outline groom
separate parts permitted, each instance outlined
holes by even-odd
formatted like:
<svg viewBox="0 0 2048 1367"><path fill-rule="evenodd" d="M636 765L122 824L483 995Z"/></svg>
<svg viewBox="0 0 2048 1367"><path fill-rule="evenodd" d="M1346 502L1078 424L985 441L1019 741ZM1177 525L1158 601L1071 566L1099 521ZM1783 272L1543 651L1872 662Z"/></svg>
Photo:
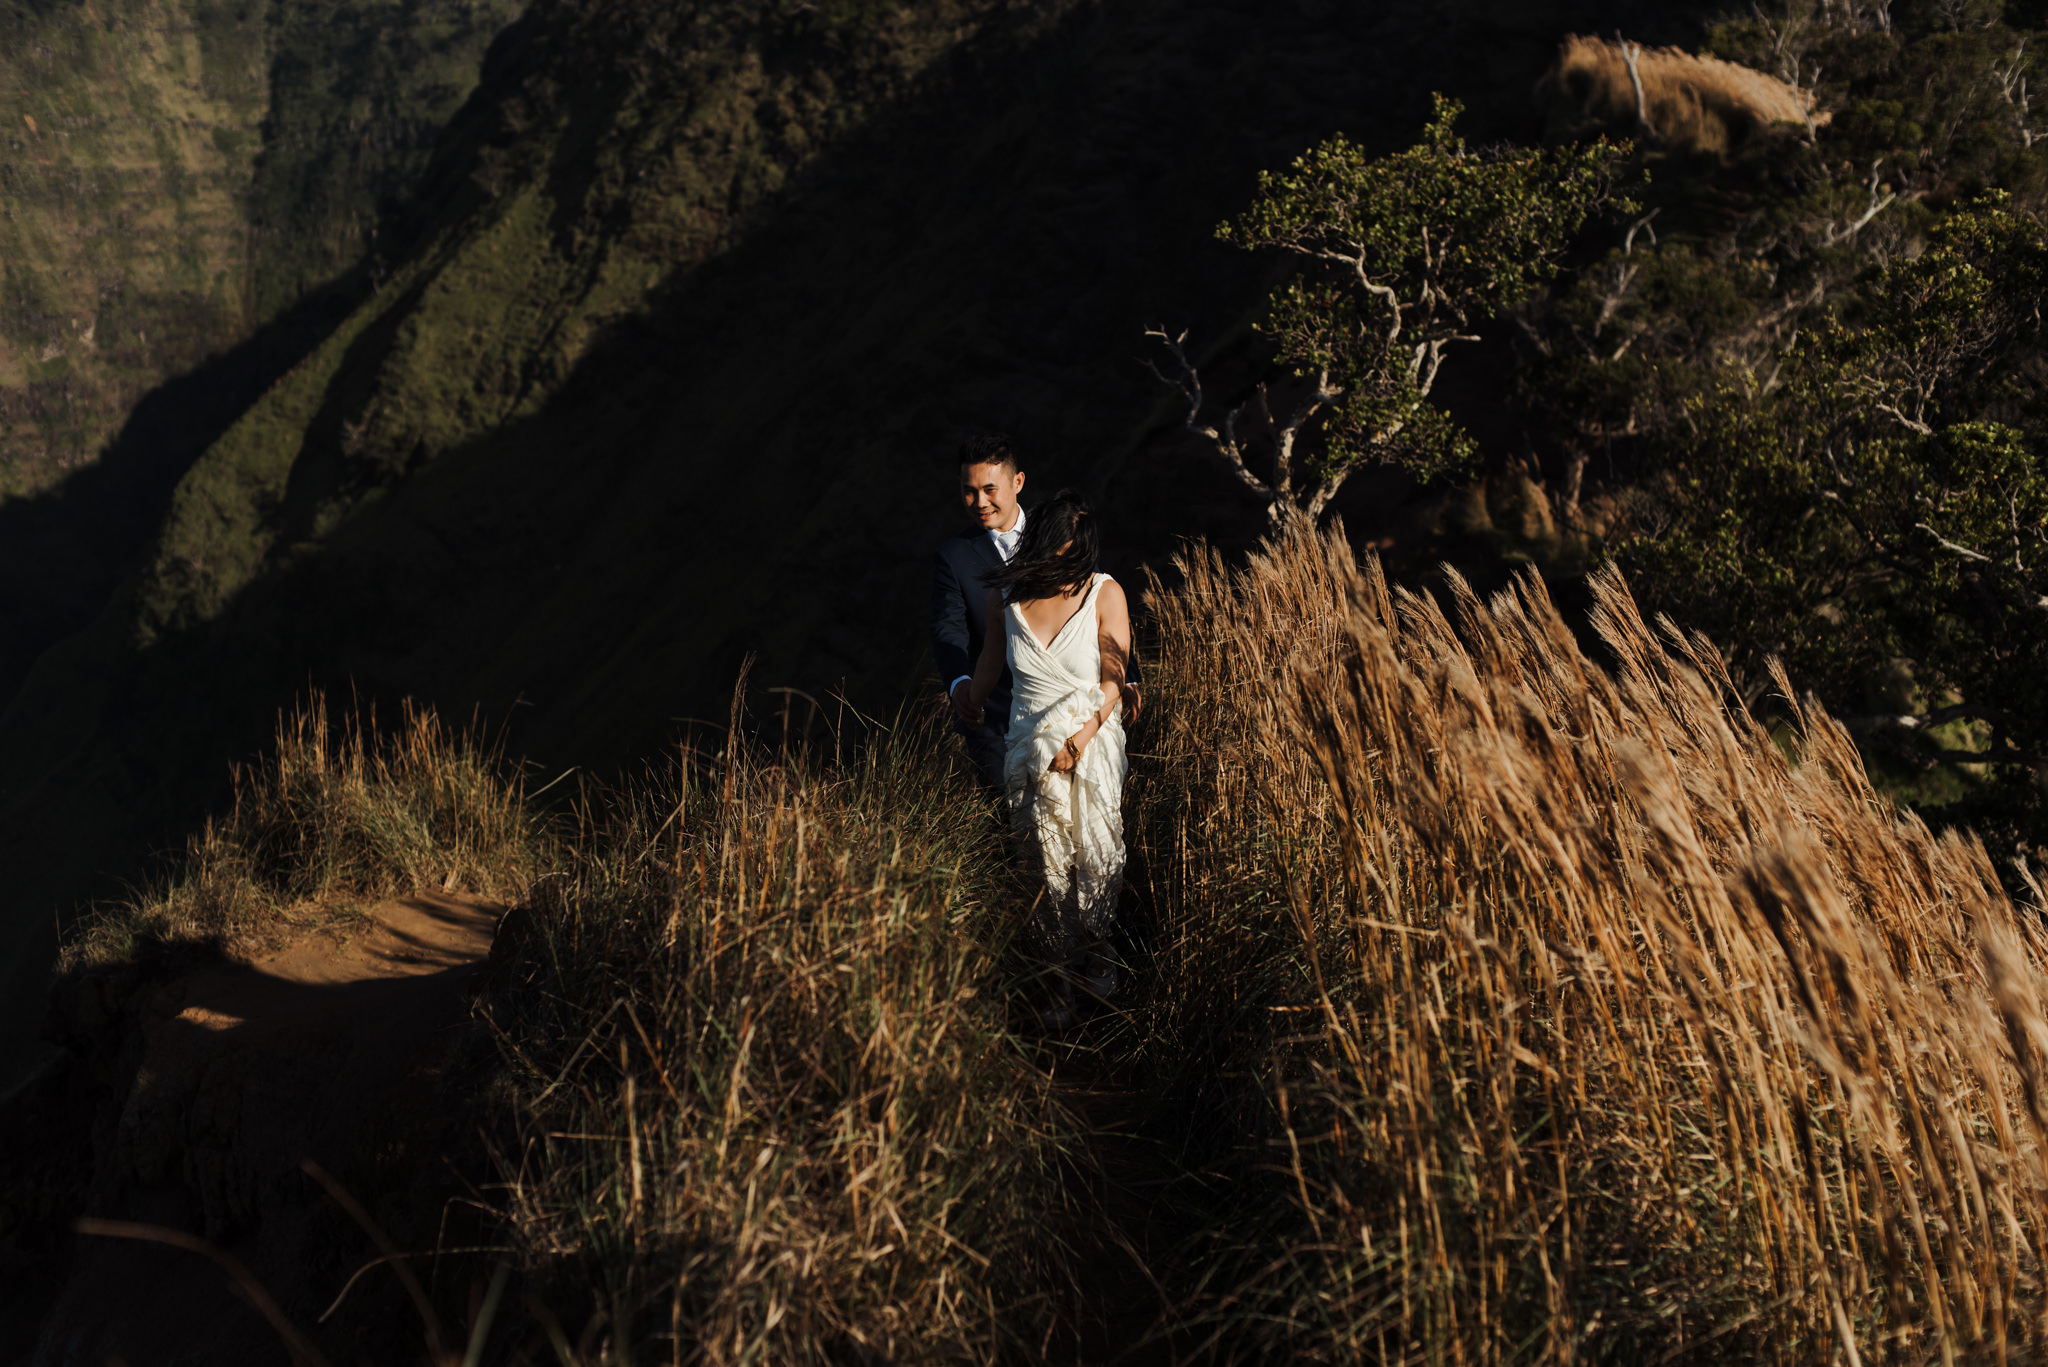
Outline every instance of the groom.
<svg viewBox="0 0 2048 1367"><path fill-rule="evenodd" d="M970 526L940 545L933 559L931 645L954 710L956 727L965 742L982 783L993 792L1002 792L1005 739L1013 684L1006 668L978 717L970 700L968 686L988 628L985 575L1001 567L1014 553L1028 516L1017 500L1026 480L1005 437L988 434L971 436L960 445L957 458L959 490Z"/></svg>

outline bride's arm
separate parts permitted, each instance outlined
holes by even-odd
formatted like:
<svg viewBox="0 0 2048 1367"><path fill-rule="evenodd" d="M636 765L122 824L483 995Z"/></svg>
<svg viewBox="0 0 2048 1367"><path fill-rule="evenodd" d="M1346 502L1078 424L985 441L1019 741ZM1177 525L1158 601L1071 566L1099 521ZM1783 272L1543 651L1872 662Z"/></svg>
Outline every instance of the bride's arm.
<svg viewBox="0 0 2048 1367"><path fill-rule="evenodd" d="M1123 702L1126 721L1136 720L1137 702L1135 691L1126 682L1131 646L1131 630L1127 598L1121 586L1112 579L1104 582L1098 597L1099 648L1102 672L1101 687L1106 700L1097 718L1104 723L1114 711L1119 700Z"/></svg>
<svg viewBox="0 0 2048 1367"><path fill-rule="evenodd" d="M1000 592L990 590L986 602L986 619L987 623L982 650L969 685L969 702L976 715L975 725L979 725L981 709L997 684L1004 666L1007 628Z"/></svg>
<svg viewBox="0 0 2048 1367"><path fill-rule="evenodd" d="M1102 674L1101 687L1105 701L1087 723L1065 742L1050 766L1053 772L1067 772L1076 766L1087 746L1114 712L1120 699L1129 695L1124 680L1129 653L1130 631L1127 599L1121 587L1112 579L1103 584L1096 599Z"/></svg>

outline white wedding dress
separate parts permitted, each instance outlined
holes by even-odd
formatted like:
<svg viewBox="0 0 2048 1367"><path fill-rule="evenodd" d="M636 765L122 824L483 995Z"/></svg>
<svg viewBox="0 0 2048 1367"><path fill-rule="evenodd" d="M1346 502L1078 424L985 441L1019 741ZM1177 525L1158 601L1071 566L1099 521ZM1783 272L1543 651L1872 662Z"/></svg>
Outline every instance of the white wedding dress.
<svg viewBox="0 0 2048 1367"><path fill-rule="evenodd" d="M1005 607L1006 651L1013 686L1005 761L1005 784L1015 833L1032 865L1044 874L1050 904L1039 928L1056 960L1070 958L1080 944L1104 938L1111 930L1126 866L1120 806L1127 765L1121 702L1083 751L1077 767L1064 774L1049 770L1064 741L1082 729L1103 704L1097 600L1108 575L1097 573L1076 610L1049 644L1040 644L1015 603Z"/></svg>

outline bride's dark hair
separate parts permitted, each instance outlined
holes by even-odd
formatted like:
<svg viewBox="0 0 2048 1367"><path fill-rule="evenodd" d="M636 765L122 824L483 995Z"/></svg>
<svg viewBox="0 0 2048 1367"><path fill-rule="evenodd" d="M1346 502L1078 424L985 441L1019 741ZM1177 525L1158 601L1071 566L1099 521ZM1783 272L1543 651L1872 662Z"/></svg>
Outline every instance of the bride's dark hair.
<svg viewBox="0 0 2048 1367"><path fill-rule="evenodd" d="M1098 565L1100 540L1096 517L1076 492L1064 488L1042 504L1026 511L1024 528L1014 555L1001 570L984 577L985 584L1000 591L1005 602L1025 602L1082 591L1089 585Z"/></svg>

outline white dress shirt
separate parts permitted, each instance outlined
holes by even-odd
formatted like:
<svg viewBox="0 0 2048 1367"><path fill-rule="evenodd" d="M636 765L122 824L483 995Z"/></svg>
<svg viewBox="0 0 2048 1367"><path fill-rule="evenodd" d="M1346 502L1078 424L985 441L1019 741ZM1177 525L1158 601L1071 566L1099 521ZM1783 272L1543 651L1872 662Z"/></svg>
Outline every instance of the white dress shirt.
<svg viewBox="0 0 2048 1367"><path fill-rule="evenodd" d="M1014 556L1026 521L1025 511L1020 504L1013 522L1008 531L989 530L986 534L997 549L1002 561L1006 563ZM971 680L971 673L955 679L948 688L949 697L964 682Z"/></svg>
<svg viewBox="0 0 2048 1367"><path fill-rule="evenodd" d="M1025 511L1020 505L1011 527L1008 531L999 531L991 530L987 534L995 545L1005 563L1013 557L1025 526L1026 518Z"/></svg>

